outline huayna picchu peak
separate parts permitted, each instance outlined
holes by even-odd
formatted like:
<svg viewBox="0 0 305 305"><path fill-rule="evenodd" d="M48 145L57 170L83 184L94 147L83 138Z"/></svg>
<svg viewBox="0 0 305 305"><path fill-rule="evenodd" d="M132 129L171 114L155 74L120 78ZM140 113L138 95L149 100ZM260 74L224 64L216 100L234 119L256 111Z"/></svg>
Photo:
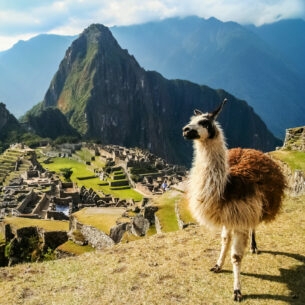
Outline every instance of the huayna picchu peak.
<svg viewBox="0 0 305 305"><path fill-rule="evenodd" d="M217 105L222 99L227 98L229 102L226 108L219 118L224 127L226 136L230 147L237 146L258 148L265 151L272 150L281 143L268 130L265 124L247 103L236 98L223 90L216 90L184 80L167 80L159 73L152 71L145 71L128 51L121 48L108 28L99 24L93 24L86 29L72 44L68 49L45 95L40 112L50 107L58 108L66 117L71 126L85 139L95 139L104 144L116 144L128 147L138 147L147 149L172 163L185 164L190 164L191 145L183 140L181 133L182 128L195 108L208 111ZM34 115L31 110L28 114Z"/></svg>

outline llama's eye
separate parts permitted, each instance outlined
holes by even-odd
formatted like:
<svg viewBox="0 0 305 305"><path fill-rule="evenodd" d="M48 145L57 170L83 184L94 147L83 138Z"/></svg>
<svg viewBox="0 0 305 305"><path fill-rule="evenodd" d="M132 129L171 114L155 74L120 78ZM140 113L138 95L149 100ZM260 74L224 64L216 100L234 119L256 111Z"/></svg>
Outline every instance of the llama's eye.
<svg viewBox="0 0 305 305"><path fill-rule="evenodd" d="M209 128L209 124L210 126L209 121L205 120L202 120L198 122L198 124L205 128Z"/></svg>

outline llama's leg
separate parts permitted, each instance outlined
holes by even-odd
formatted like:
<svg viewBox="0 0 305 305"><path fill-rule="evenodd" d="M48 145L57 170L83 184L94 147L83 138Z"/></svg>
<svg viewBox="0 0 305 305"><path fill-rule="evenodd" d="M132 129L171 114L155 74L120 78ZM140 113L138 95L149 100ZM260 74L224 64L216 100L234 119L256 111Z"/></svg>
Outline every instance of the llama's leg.
<svg viewBox="0 0 305 305"><path fill-rule="evenodd" d="M223 227L221 235L222 243L220 254L220 255L215 266L209 270L216 273L220 272L224 263L226 256L230 246L231 240L231 230L226 229L228 228Z"/></svg>
<svg viewBox="0 0 305 305"><path fill-rule="evenodd" d="M256 241L256 237L255 230L253 229L251 230L250 231L250 239L251 237L250 250L253 255L254 253L258 254L259 251L258 250Z"/></svg>
<svg viewBox="0 0 305 305"><path fill-rule="evenodd" d="M231 255L231 261L233 266L234 284L234 301L241 301L242 297L241 290L240 278L241 264L245 249L247 245L248 237L248 231L234 231L233 234L232 242Z"/></svg>

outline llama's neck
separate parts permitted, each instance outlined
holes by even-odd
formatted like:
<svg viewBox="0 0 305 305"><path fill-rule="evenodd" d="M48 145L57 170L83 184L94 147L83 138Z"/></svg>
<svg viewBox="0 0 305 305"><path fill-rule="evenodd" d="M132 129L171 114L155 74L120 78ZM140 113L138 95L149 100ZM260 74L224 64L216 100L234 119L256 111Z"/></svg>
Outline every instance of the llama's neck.
<svg viewBox="0 0 305 305"><path fill-rule="evenodd" d="M228 172L227 151L225 142L221 130L217 138L212 140L205 140L209 142L194 141L194 160L192 169L190 175L190 187L196 197L195 200L199 200L203 203L219 202L223 194L227 181Z"/></svg>

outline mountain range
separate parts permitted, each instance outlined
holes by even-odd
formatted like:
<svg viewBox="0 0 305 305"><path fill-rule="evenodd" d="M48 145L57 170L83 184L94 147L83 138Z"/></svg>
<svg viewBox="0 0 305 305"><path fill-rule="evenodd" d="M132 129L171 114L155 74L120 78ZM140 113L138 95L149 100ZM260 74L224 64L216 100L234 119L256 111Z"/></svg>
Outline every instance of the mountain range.
<svg viewBox="0 0 305 305"><path fill-rule="evenodd" d="M166 19L162 21L123 27L112 27L111 31L121 46L128 49L144 69L157 71L167 78L172 79L184 79L215 88L222 88L240 98L247 101L263 119L274 134L283 139L286 128L304 124L304 105L303 98L305 91L305 63L304 59L305 49L305 20L285 20L259 27L251 26L242 26L233 22L222 22L214 18L206 20L197 17ZM0 52L0 99L15 116L19 117L42 99L59 64L70 44L76 37L52 35L40 35L27 41L21 41L12 48L4 52Z"/></svg>
<svg viewBox="0 0 305 305"><path fill-rule="evenodd" d="M253 147L265 150L271 150L281 143L268 130L264 123L247 103L238 99L223 90L214 90L208 87L183 80L168 80L158 73L153 71L147 71L141 67L134 57L129 54L127 50L122 49L108 28L99 24L94 24L87 28L69 47L54 76L42 102L36 106L24 116L23 121L27 123L29 127L42 137L56 137L65 132L66 135L75 135L75 130L84 139L99 141L104 144L116 144L129 147L139 147L147 149L172 163L181 164L190 164L192 156L192 145L184 140L181 134L182 127L187 123L195 108L211 112L224 98L228 98L229 102L220 116L220 121L225 129L229 146ZM57 128L57 122L69 123L72 128ZM46 112L52 112L47 117ZM51 120L45 119L52 116Z"/></svg>
<svg viewBox="0 0 305 305"><path fill-rule="evenodd" d="M296 126L304 124L304 118L305 104L303 100L305 92L305 63L304 59L305 49L305 20L284 21L259 27L243 26L234 22L222 22L214 18L206 20L198 17L188 17L181 19L173 18L157 22L121 27L111 27L112 32L122 47L128 49L145 69L156 70L166 77L172 79L185 79L214 88L222 88L238 97L247 101L256 111L275 135L282 138L287 127Z"/></svg>

